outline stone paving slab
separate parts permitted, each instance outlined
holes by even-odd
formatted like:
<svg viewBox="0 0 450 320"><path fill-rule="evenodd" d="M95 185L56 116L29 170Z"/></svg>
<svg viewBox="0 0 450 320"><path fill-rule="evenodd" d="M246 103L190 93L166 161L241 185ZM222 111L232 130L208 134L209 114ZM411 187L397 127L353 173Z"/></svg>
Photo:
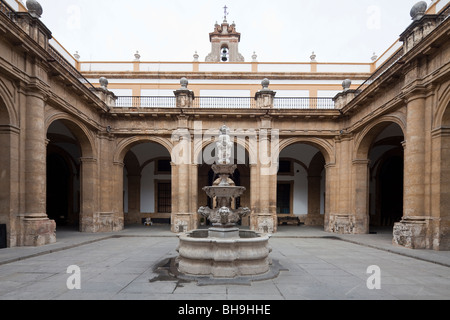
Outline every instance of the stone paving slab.
<svg viewBox="0 0 450 320"><path fill-rule="evenodd" d="M383 249L378 249L373 246L328 236L321 237L319 232L303 237L286 233L273 237L270 243L273 248L271 256L285 269L275 278L243 285L237 284L214 284L199 286L196 281L189 281L168 276L158 278L157 267L177 255L176 249L178 242L177 236L162 229L149 236L147 229L139 229L108 235L91 235L77 238L74 234L61 237L60 243L51 248L38 248L12 249L6 254L0 253L0 300L230 300L399 300L450 300L450 268L440 262L447 257L447 253L429 252L429 259L435 256L441 257L439 262L425 261L421 255L417 258ZM378 265L381 271L381 290L369 290L367 286L368 275L367 268L372 265ZM78 265L81 272L81 289L69 290L66 283L71 274L66 273L69 265ZM414 255L410 249L409 255Z"/></svg>

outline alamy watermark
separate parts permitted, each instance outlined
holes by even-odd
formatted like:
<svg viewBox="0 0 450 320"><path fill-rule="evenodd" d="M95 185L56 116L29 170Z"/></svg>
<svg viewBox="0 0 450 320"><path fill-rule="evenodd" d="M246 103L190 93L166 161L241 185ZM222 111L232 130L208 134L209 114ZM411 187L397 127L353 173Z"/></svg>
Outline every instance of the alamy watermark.
<svg viewBox="0 0 450 320"><path fill-rule="evenodd" d="M72 265L67 268L67 274L71 274L68 278L66 282L66 285L69 290L81 290L81 270L79 266L75 265Z"/></svg>
<svg viewBox="0 0 450 320"><path fill-rule="evenodd" d="M366 284L368 289L371 290L380 290L381 288L381 271L380 267L376 265L372 265L367 268L367 274L371 274L367 280Z"/></svg>
<svg viewBox="0 0 450 320"><path fill-rule="evenodd" d="M275 175L278 171L278 160L280 148L279 130L271 129L232 129L228 128L231 142L237 147L232 148L231 160L238 164L259 165L261 171L261 175ZM175 165L192 164L204 164L212 165L217 161L218 149L217 144L220 133L218 129L211 129L203 130L201 121L195 121L193 133L187 129L177 129L172 134L171 140L174 146L172 150L172 161Z"/></svg>

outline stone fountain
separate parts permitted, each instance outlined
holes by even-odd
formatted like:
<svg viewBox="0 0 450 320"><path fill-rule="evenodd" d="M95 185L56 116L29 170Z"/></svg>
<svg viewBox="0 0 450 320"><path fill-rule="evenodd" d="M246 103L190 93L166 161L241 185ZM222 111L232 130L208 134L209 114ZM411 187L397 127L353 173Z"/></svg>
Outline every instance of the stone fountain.
<svg viewBox="0 0 450 320"><path fill-rule="evenodd" d="M198 212L202 216L209 220L212 224L212 228L196 230L178 235L180 240L178 250L179 256L177 260L179 273L189 276L194 276L216 278L228 278L250 277L267 274L270 270L272 261L269 257L272 250L269 244L270 235L247 230L241 230L236 226L242 218L250 214L250 209L246 208L232 209L232 201L240 196L246 191L245 187L235 186L230 178L238 166L231 163L231 152L233 144L230 138L228 128L224 125L220 130L220 135L216 147L218 154L218 159L212 169L220 178L218 185L205 187L203 189L209 197L213 199L215 204L213 209L206 207L201 207Z"/></svg>

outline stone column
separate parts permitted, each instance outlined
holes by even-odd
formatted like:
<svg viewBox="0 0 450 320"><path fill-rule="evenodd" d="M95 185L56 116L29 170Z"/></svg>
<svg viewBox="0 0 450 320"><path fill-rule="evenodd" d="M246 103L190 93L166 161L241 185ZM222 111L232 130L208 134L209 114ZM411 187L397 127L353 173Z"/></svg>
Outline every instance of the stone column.
<svg viewBox="0 0 450 320"><path fill-rule="evenodd" d="M116 197L112 201L112 212L104 212L100 213L100 224L102 229L101 232L105 232L118 231L123 230L124 226L124 196L123 187L124 181L123 176L124 166L125 166L123 162L114 162L113 170L114 176L112 180L113 186L113 190L116 190Z"/></svg>
<svg viewBox="0 0 450 320"><path fill-rule="evenodd" d="M402 221L394 225L394 236L393 243L397 245L418 249L427 247L427 226L428 222L425 216L425 113L425 96L423 92L419 92L409 95L406 100L407 108L407 120L406 143L404 159L405 163L404 173L404 215Z"/></svg>
<svg viewBox="0 0 450 320"><path fill-rule="evenodd" d="M259 195L259 168L257 164L250 164L250 207L251 211L250 222L250 226L251 230L257 230L257 215L260 210L259 201L260 196Z"/></svg>
<svg viewBox="0 0 450 320"><path fill-rule="evenodd" d="M200 206L199 207L198 198L198 165L196 164L191 164L190 169L190 180L189 178L190 185L190 189L189 204L190 212L192 212L192 227L193 229L197 229L199 225L199 218L197 213Z"/></svg>
<svg viewBox="0 0 450 320"><path fill-rule="evenodd" d="M26 122L25 137L26 135L25 146L25 213L23 219L23 246L39 246L49 244L56 242L56 224L54 220L49 220L46 211L46 143L45 114L44 110L45 104L43 94L36 92L29 92L27 95Z"/></svg>
<svg viewBox="0 0 450 320"><path fill-rule="evenodd" d="M369 234L369 169L370 162L367 158L362 160L353 160L353 181L354 189L352 202L353 210L352 210L355 216L355 228L354 233L359 234Z"/></svg>
<svg viewBox="0 0 450 320"><path fill-rule="evenodd" d="M80 232L96 232L95 225L95 214L97 210L97 206L98 202L97 193L98 182L97 173L97 160L93 158L80 158L81 168L80 167L81 177L80 186L81 192L80 207Z"/></svg>
<svg viewBox="0 0 450 320"><path fill-rule="evenodd" d="M308 213L305 221L305 225L316 226L324 224L324 219L320 212L321 188L321 184L322 176L308 176Z"/></svg>
<svg viewBox="0 0 450 320"><path fill-rule="evenodd" d="M353 140L351 135L343 134L336 138L336 145L338 157L338 164L335 171L336 186L337 190L333 190L333 196L336 206L330 213L329 218L329 226L327 227L330 232L344 234L353 234L359 232L364 229L364 225L359 221L357 226L355 213L352 210L352 199L354 192L354 187L352 173L352 155L351 148Z"/></svg>
<svg viewBox="0 0 450 320"><path fill-rule="evenodd" d="M128 175L128 213L126 221L128 223L136 223L141 224L140 217L140 211L141 179L141 175Z"/></svg>
<svg viewBox="0 0 450 320"><path fill-rule="evenodd" d="M190 196L192 195L192 185L190 181L191 175L190 171L192 164L192 143L190 139L190 133L187 127L187 119L180 117L179 120L179 126L177 133L174 137L176 143L172 152L173 153L172 157L176 168L173 173L172 197L173 196L172 202L176 204L172 211L172 232L178 233L191 231L195 228L196 212L192 212Z"/></svg>
<svg viewBox="0 0 450 320"><path fill-rule="evenodd" d="M336 165L335 163L329 163L325 165L326 175L325 190L326 188L325 203L324 230L327 232L332 232L332 218L337 211L337 206L338 208L337 201L339 196L338 193L338 177Z"/></svg>
<svg viewBox="0 0 450 320"><path fill-rule="evenodd" d="M276 211L277 191L277 164L273 162L278 156L278 150L273 150L271 140L268 136L260 132L258 161L259 163L257 173L259 177L259 191L257 195L259 198L257 216L254 222L256 231L266 233L273 233L277 232L277 215ZM271 125L268 123L264 124L264 122L268 120L263 120L263 124L262 127L267 128ZM261 129L262 132L265 129ZM277 153L274 156L273 153Z"/></svg>

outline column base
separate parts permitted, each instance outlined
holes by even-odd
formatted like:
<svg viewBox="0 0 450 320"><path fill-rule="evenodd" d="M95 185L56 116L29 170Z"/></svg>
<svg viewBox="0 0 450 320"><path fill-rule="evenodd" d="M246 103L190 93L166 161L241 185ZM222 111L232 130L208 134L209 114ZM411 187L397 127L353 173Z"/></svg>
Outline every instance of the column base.
<svg viewBox="0 0 450 320"><path fill-rule="evenodd" d="M23 219L23 226L22 245L36 247L56 243L56 221L48 219L47 214L32 214L30 215L26 215Z"/></svg>
<svg viewBox="0 0 450 320"><path fill-rule="evenodd" d="M277 218L270 214L255 214L255 215L251 217L252 224L251 229L259 233L272 234L277 232Z"/></svg>
<svg viewBox="0 0 450 320"><path fill-rule="evenodd" d="M420 218L422 217L415 218L409 217L404 219L400 222L395 224L393 230L393 244L395 245L404 247L412 249L424 249L428 248L427 234L428 226L428 222L426 218Z"/></svg>
<svg viewBox="0 0 450 320"><path fill-rule="evenodd" d="M179 213L175 214L172 214L171 231L175 233L184 233L192 231L196 229L197 229L197 223L194 218L194 214L186 213Z"/></svg>
<svg viewBox="0 0 450 320"><path fill-rule="evenodd" d="M355 218L353 215L345 214L336 214L334 215L330 215L329 219L328 228L328 232L339 234L355 234L356 232Z"/></svg>
<svg viewBox="0 0 450 320"><path fill-rule="evenodd" d="M330 214L327 220L326 227L326 231L331 233L342 234L369 234L369 229L368 225L369 225L368 217L364 216L357 217L353 214Z"/></svg>
<svg viewBox="0 0 450 320"><path fill-rule="evenodd" d="M324 215L316 214L307 214L305 220L305 226L324 226Z"/></svg>

